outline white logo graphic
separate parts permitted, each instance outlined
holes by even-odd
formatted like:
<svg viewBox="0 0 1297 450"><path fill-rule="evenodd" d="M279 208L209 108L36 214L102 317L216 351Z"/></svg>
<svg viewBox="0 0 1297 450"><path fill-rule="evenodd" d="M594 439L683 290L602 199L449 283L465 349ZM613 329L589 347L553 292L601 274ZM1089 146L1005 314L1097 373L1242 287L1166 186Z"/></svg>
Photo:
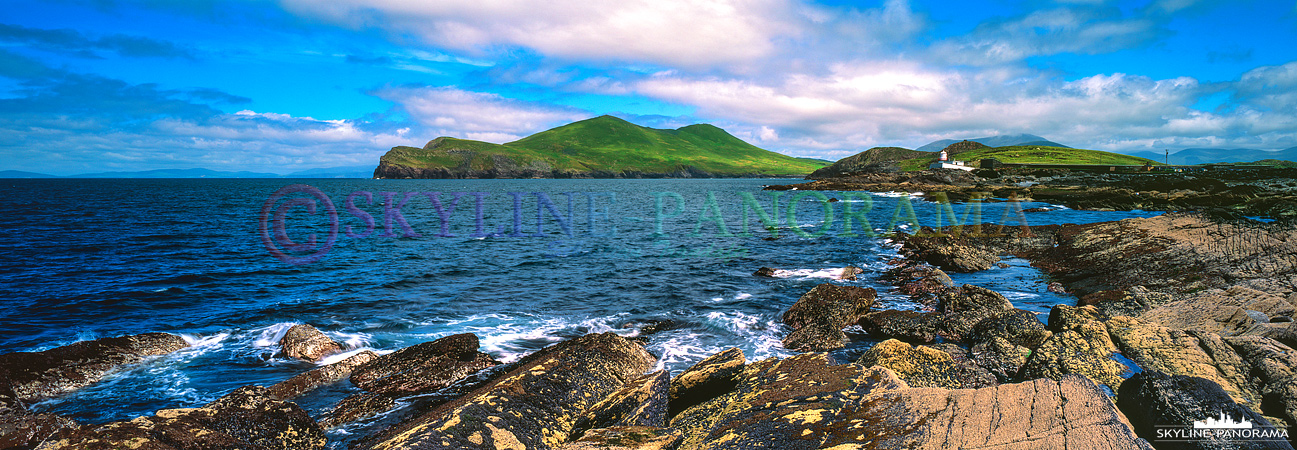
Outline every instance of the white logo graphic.
<svg viewBox="0 0 1297 450"><path fill-rule="evenodd" d="M1238 421L1234 421L1229 415L1222 411L1219 418L1210 418L1200 421L1193 421L1193 428L1198 429L1249 429L1253 428L1253 423L1246 419Z"/></svg>

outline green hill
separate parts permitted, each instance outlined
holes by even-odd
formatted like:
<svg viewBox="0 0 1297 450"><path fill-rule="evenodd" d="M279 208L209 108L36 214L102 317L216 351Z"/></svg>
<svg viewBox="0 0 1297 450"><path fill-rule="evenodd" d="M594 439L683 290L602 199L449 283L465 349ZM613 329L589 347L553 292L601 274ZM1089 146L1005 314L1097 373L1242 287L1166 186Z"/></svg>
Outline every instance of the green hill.
<svg viewBox="0 0 1297 450"><path fill-rule="evenodd" d="M755 147L712 125L700 124L669 130L642 127L612 116L601 116L544 131L513 142L498 144L444 137L435 138L422 148L398 146L384 155L374 173L375 178L456 178L683 177L792 176L808 174L826 164L788 156Z"/></svg>
<svg viewBox="0 0 1297 450"><path fill-rule="evenodd" d="M1004 163L1033 164L1082 164L1105 165L1130 165L1134 166L1147 164L1162 165L1159 162L1139 157L1109 152L1059 147L1039 146L1010 146L1006 147L984 148L957 153L957 159L975 164L982 159L995 158ZM903 170L922 170L937 159L937 153L929 153L925 156L909 159L898 163Z"/></svg>
<svg viewBox="0 0 1297 450"><path fill-rule="evenodd" d="M921 158L936 154L897 147L876 147L842 159L826 167L814 171L808 178L817 179L846 175L853 172L881 170L884 165L916 158Z"/></svg>

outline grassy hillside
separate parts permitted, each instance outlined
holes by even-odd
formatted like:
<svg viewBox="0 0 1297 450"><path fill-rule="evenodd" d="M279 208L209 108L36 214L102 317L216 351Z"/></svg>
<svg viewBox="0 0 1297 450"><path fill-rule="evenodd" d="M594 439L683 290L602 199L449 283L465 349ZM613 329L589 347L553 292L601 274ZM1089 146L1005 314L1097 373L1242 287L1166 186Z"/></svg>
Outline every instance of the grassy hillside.
<svg viewBox="0 0 1297 450"><path fill-rule="evenodd" d="M1146 164L1161 165L1159 162L1139 157L1102 151L1042 146L1011 146L1007 147L987 148L960 153L953 158L975 164L982 159L995 158L1004 163L1039 164L1084 164L1107 165L1142 165ZM927 168L928 164L937 160L937 155L933 153L928 156L901 161L900 165L903 170L921 170Z"/></svg>
<svg viewBox="0 0 1297 450"><path fill-rule="evenodd" d="M927 157L934 154L897 147L876 147L842 159L829 166L819 169L812 173L810 177L814 179L838 176L867 169L868 167L883 163L893 163L910 159Z"/></svg>
<svg viewBox="0 0 1297 450"><path fill-rule="evenodd" d="M497 144L443 137L431 141L424 148L396 147L381 158L379 171L389 175L408 174L410 169L447 172L450 177L514 177L545 176L546 172L571 175L638 173L643 174L674 174L686 169L722 176L755 175L804 175L826 164L780 154L755 147L712 125L692 125L673 130L654 129L639 126L611 116L601 116L541 132L510 143Z"/></svg>

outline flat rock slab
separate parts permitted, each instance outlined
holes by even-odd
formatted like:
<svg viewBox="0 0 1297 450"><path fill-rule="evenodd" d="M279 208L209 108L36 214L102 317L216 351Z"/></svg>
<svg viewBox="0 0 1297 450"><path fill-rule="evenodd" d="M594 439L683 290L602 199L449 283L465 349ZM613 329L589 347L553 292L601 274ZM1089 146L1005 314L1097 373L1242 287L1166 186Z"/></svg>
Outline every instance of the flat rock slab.
<svg viewBox="0 0 1297 450"><path fill-rule="evenodd" d="M201 408L160 410L153 416L101 425L88 425L75 430L61 432L37 447L38 450L120 450L124 449L161 450L312 450L323 449L326 442L323 430L296 404L269 399L266 388L249 386L237 390Z"/></svg>
<svg viewBox="0 0 1297 450"><path fill-rule="evenodd" d="M919 449L1082 450L1153 449L1148 443L1136 436L1126 419L1097 385L1081 376L1070 375L1058 380L1043 379L972 390L914 389L884 390L846 407L838 416L825 441L817 448L848 449Z"/></svg>
<svg viewBox="0 0 1297 450"><path fill-rule="evenodd" d="M460 398L385 431L373 439L359 443L353 448L390 450L401 449L552 449L562 447L571 436L580 417L614 392L652 367L655 358L640 345L612 333L588 335L554 345L524 358L516 368L492 382Z"/></svg>
<svg viewBox="0 0 1297 450"><path fill-rule="evenodd" d="M165 333L147 333L138 335L84 341L40 352L17 352L0 355L0 386L0 392L10 391L14 399L28 404L70 392L97 382L110 372L120 366L142 362L148 357L167 354L188 347L188 343L181 337Z"/></svg>

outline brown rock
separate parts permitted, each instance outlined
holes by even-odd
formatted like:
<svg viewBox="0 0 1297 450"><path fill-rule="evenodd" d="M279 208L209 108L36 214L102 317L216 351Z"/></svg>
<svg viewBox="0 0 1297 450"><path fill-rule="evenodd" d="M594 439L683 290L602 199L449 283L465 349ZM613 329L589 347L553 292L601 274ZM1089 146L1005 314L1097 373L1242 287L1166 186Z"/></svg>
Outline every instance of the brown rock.
<svg viewBox="0 0 1297 450"><path fill-rule="evenodd" d="M783 315L783 322L794 330L782 341L786 348L801 351L820 351L844 347L847 339L841 330L846 326L856 323L868 310L875 300L876 293L873 289L850 286L840 286L829 284L821 284L805 294Z"/></svg>
<svg viewBox="0 0 1297 450"><path fill-rule="evenodd" d="M691 406L729 392L737 382L737 377L744 369L746 362L742 349L732 348L708 357L671 379L669 389L670 409L672 415Z"/></svg>
<svg viewBox="0 0 1297 450"><path fill-rule="evenodd" d="M757 271L753 273L754 276L771 278L775 277L776 269L768 267L760 267Z"/></svg>
<svg viewBox="0 0 1297 450"><path fill-rule="evenodd" d="M303 373L276 384L269 389L268 396L276 400L289 400L323 386L338 382L349 377L353 369L374 359L378 358L377 354L371 351L363 351L338 362Z"/></svg>
<svg viewBox="0 0 1297 450"><path fill-rule="evenodd" d="M611 333L589 335L554 345L525 358L511 371L466 395L354 445L358 449L451 448L514 448L541 449L562 447L570 437L581 414L651 367L654 359L642 346Z"/></svg>
<svg viewBox="0 0 1297 450"><path fill-rule="evenodd" d="M340 352L344 349L342 345L325 335L313 326L305 324L299 324L290 328L281 339L279 343L285 355L291 358L314 362L332 354Z"/></svg>
<svg viewBox="0 0 1297 450"><path fill-rule="evenodd" d="M445 387L456 381L480 370L500 364L488 355L478 351L479 341L473 333L462 333L441 338L434 341L417 344L374 359L354 369L350 378L353 384L366 391L377 394L404 395L434 391Z"/></svg>
<svg viewBox="0 0 1297 450"><path fill-rule="evenodd" d="M1018 378L1025 380L1041 378L1060 379L1069 374L1081 375L1107 386L1115 391L1122 381L1122 375L1130 370L1112 358L1113 349L1102 343L1095 342L1076 331L1067 330L1053 335L1033 351L1019 373Z"/></svg>
<svg viewBox="0 0 1297 450"><path fill-rule="evenodd" d="M977 323L965 337L966 341L972 343L981 342L996 337L1001 337L1016 345L1033 348L1042 344L1051 334L1035 313L1019 309L1010 309L987 318Z"/></svg>
<svg viewBox="0 0 1297 450"><path fill-rule="evenodd" d="M100 425L88 425L76 430L62 432L36 448L40 450L109 450L132 449L167 450L259 450L282 449L302 450L323 449L326 442L323 430L296 404L269 399L266 388L247 385L201 408L160 410L154 416Z"/></svg>
<svg viewBox="0 0 1297 450"><path fill-rule="evenodd" d="M1219 385L1237 402L1247 405L1259 403L1260 398L1250 391L1245 363L1214 333L1193 334L1187 331L1173 329L1127 317L1115 317L1107 323L1110 335L1123 354L1147 371L1156 371L1171 375L1184 375L1205 378Z"/></svg>
<svg viewBox="0 0 1297 450"><path fill-rule="evenodd" d="M872 337L879 339L897 339L912 343L931 343L936 342L943 318L941 314L933 312L903 311L899 310L885 310L867 313L859 322L862 329Z"/></svg>
<svg viewBox="0 0 1297 450"><path fill-rule="evenodd" d="M913 346L892 338L874 345L860 357L857 363L865 367L880 366L891 370L910 387L937 387L949 389L963 388L963 380L959 379L960 372L949 353L926 346Z"/></svg>
<svg viewBox="0 0 1297 450"><path fill-rule="evenodd" d="M669 387L672 380L666 371L658 371L630 381L585 412L575 425L577 430L583 430L626 426L665 427L667 422Z"/></svg>
<svg viewBox="0 0 1297 450"><path fill-rule="evenodd" d="M639 426L620 426L587 431L581 438L563 445L559 450L674 450L679 443L682 437L680 431L674 429Z"/></svg>
<svg viewBox="0 0 1297 450"><path fill-rule="evenodd" d="M829 437L813 448L836 449L906 449L927 450L964 448L1054 450L1102 450L1133 449L1152 450L1148 443L1135 435L1126 419L1102 390L1084 377L1070 375L1058 380L1041 379L973 390L909 389L881 391L845 408L834 420ZM808 440L818 442L816 430L812 430Z"/></svg>
<svg viewBox="0 0 1297 450"><path fill-rule="evenodd" d="M972 360L992 373L1000 383L1006 383L1018 379L1017 375L1031 353L1031 349L1013 344L1001 337L994 337L974 345L970 350L970 356Z"/></svg>
<svg viewBox="0 0 1297 450"><path fill-rule="evenodd" d="M180 336L163 333L148 333L137 335L84 341L40 352L17 352L0 355L0 393L7 392L14 400L25 403L31 403L67 393L99 381L108 373L120 366L142 362L148 357L167 354L189 346Z"/></svg>
<svg viewBox="0 0 1297 450"><path fill-rule="evenodd" d="M968 284L962 286L957 290L947 291L940 295L939 311L944 315L941 335L946 339L963 342L967 341L967 337L978 323L1013 309L1012 304L1004 297L998 293L982 287Z"/></svg>
<svg viewBox="0 0 1297 450"><path fill-rule="evenodd" d="M1240 309L1262 312L1266 319L1260 322L1267 323L1270 316L1289 314L1293 314L1294 306L1283 298L1240 286L1235 286L1223 291L1202 293L1186 299L1173 302L1155 308L1137 316L1141 320L1158 324L1175 329L1196 329L1218 333L1230 328L1237 328L1237 321L1231 320Z"/></svg>

